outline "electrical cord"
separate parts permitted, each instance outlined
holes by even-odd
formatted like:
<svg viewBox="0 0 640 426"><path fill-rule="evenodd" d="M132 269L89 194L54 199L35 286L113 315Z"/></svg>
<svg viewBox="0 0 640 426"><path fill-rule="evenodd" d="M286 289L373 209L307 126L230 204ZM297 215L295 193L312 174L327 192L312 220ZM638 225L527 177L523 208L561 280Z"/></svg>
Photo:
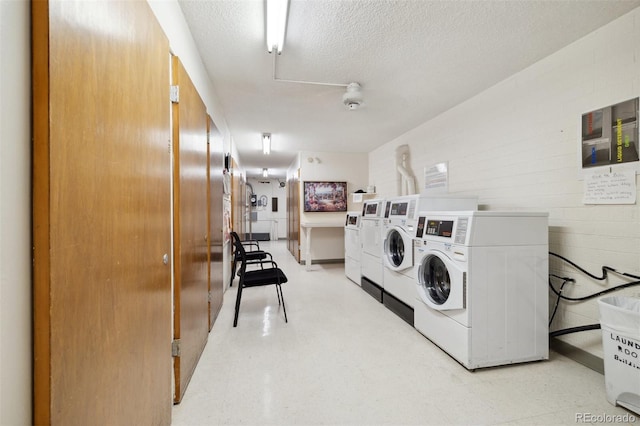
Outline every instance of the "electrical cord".
<svg viewBox="0 0 640 426"><path fill-rule="evenodd" d="M571 301L582 301L601 296L608 293L636 285L640 285L640 276L618 271L613 268L606 266L602 266L602 277L595 276L567 258L552 252L548 254L559 258L571 265L583 273L596 280L602 281L607 278L609 272L614 273L637 280L606 289L597 293L581 297L573 298L562 295L552 284L551 279L549 279L549 285L553 292L561 299ZM566 280L570 280L570 278L555 276L557 275L549 275L554 277Z"/></svg>
<svg viewBox="0 0 640 426"><path fill-rule="evenodd" d="M640 276L635 275L624 272L620 272L613 268L606 266L602 266L602 277L598 277L587 271L570 260L558 254L551 252L548 253L551 255L557 257L576 268L577 269L592 278L600 281L606 279L608 275L608 272L612 272L621 275L640 280Z"/></svg>
<svg viewBox="0 0 640 426"><path fill-rule="evenodd" d="M550 287L555 294L560 298L564 300L573 301L583 301L598 297L609 293L629 287L640 285L640 280L637 280L606 289L597 293L591 294L586 296L574 298L562 295L559 291L554 288L550 280Z"/></svg>
<svg viewBox="0 0 640 426"><path fill-rule="evenodd" d="M560 287L553 311L551 317L550 315L549 326L550 326L555 316L561 299L560 294L561 296L564 286L569 282L575 282L575 280L571 278L564 277L560 277L552 274L549 275L558 278L560 278L565 279ZM552 286L551 279L549 279L549 285L553 288Z"/></svg>
<svg viewBox="0 0 640 426"><path fill-rule="evenodd" d="M613 268L606 266L602 266L602 277L595 276L570 260L553 252L549 252L550 255L557 257L569 264L588 276L596 280L601 281L607 278L609 272L610 272L636 280L630 282L609 288L593 294L575 298L562 295L563 288L569 282L576 282L573 278L557 276L559 275L549 274L549 286L553 292L557 295L557 299L549 324L550 326L555 316L560 300L564 300L577 302L591 299L632 286L640 285L640 276L618 271ZM549 333L549 337L556 337L567 334L590 330L601 329L600 324L587 325L558 330ZM564 280L558 291L554 286L551 279L552 277Z"/></svg>
<svg viewBox="0 0 640 426"><path fill-rule="evenodd" d="M554 331L549 333L549 337L556 337L567 334L584 331L601 329L601 325L599 324L590 324L592 325L588 325L575 327L559 330Z"/></svg>

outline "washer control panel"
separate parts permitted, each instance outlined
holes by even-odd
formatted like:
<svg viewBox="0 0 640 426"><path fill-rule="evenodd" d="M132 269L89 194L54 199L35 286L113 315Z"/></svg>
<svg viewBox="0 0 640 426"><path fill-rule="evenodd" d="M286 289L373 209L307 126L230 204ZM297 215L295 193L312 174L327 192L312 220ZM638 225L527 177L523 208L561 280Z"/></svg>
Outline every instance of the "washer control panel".
<svg viewBox="0 0 640 426"><path fill-rule="evenodd" d="M469 226L469 217L458 217L454 219L431 219L425 216L419 216L416 234L416 238L421 238L429 236L434 237L440 237L448 239L453 239L454 244L465 244L466 239Z"/></svg>

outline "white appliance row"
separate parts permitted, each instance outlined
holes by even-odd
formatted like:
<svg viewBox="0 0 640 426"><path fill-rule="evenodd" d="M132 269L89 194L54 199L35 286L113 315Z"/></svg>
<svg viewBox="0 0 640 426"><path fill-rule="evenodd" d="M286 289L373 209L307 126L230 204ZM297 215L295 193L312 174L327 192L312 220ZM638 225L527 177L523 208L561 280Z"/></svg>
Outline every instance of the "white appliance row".
<svg viewBox="0 0 640 426"><path fill-rule="evenodd" d="M413 195L386 199L366 200L362 212L349 212L345 226L345 272L349 278L411 325L468 369L473 369L535 360L548 359L548 213L477 211L477 198L427 197ZM358 243L360 248L359 266L356 261Z"/></svg>

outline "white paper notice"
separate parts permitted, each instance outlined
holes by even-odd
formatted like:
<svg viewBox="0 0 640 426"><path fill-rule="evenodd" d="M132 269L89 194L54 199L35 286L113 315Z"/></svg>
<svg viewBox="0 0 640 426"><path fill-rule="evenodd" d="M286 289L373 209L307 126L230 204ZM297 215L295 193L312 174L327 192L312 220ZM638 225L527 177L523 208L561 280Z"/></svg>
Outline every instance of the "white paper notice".
<svg viewBox="0 0 640 426"><path fill-rule="evenodd" d="M448 165L445 161L444 163L439 163L430 167L425 167L424 171L425 183L424 190L428 193L448 193Z"/></svg>
<svg viewBox="0 0 640 426"><path fill-rule="evenodd" d="M359 203L363 202L363 194L361 193L353 193L353 202L355 203Z"/></svg>
<svg viewBox="0 0 640 426"><path fill-rule="evenodd" d="M635 170L620 170L616 171L596 171L584 173L584 189L583 204L635 204L637 191L636 186L636 177Z"/></svg>

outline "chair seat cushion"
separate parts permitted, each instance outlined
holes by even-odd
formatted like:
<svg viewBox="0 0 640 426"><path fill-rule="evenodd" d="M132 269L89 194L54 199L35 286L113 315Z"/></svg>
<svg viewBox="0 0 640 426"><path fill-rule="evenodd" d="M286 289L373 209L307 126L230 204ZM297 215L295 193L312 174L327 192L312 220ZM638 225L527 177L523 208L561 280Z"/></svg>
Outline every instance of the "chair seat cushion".
<svg viewBox="0 0 640 426"><path fill-rule="evenodd" d="M277 268L268 268L266 269L261 269L246 271L244 277L243 283L244 287L259 286L280 283L287 283L287 278L281 269Z"/></svg>

